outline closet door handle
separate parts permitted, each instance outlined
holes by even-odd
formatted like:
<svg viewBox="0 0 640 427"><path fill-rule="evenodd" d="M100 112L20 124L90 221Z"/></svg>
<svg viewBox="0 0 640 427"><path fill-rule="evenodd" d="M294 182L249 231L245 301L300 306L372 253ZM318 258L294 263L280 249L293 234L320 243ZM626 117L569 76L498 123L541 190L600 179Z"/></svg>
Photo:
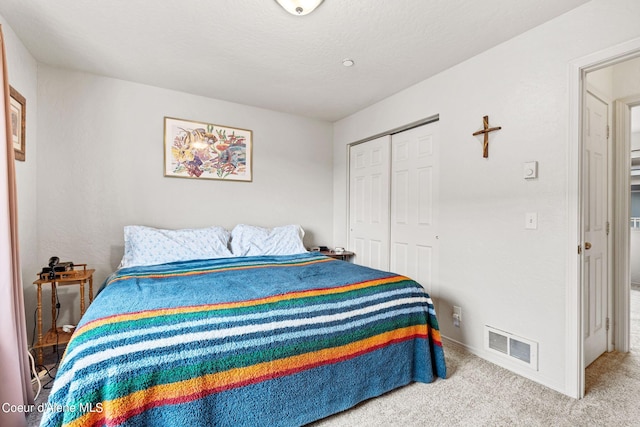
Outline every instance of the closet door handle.
<svg viewBox="0 0 640 427"><path fill-rule="evenodd" d="M591 249L592 245L590 242L585 242L585 250L587 250Z"/></svg>

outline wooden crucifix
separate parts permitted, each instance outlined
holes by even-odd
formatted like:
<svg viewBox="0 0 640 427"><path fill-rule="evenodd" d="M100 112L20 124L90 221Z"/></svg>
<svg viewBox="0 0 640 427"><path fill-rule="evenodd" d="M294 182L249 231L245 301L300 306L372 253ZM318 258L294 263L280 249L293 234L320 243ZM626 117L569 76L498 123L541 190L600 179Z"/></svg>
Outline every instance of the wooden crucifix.
<svg viewBox="0 0 640 427"><path fill-rule="evenodd" d="M483 158L488 158L489 138L489 133L493 131L500 130L502 127L489 127L489 116L483 116L483 129L473 133L473 136L484 134L483 149Z"/></svg>

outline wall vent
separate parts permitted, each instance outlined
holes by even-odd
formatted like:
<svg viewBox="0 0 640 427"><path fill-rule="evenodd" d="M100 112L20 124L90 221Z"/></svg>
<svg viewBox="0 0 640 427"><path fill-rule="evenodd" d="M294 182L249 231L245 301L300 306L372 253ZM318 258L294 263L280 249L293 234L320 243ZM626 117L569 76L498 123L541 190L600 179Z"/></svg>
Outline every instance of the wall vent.
<svg viewBox="0 0 640 427"><path fill-rule="evenodd" d="M522 338L501 330L485 325L485 348L490 351L508 358L516 362L529 367L537 371L538 369L538 343Z"/></svg>

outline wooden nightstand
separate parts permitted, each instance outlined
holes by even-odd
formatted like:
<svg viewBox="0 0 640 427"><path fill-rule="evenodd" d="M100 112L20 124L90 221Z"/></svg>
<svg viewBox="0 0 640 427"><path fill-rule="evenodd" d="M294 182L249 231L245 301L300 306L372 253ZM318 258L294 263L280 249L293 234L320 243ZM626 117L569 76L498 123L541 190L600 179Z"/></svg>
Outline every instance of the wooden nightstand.
<svg viewBox="0 0 640 427"><path fill-rule="evenodd" d="M93 277L94 269L86 269L86 264L74 265L74 270L56 273L55 278L41 278L33 282L37 287L37 342L33 347L37 352L37 360L39 365L43 365L43 356L42 349L46 347L63 345L69 342L72 332L64 332L62 327L57 327L57 311L56 307L57 301L57 295L56 286L80 285L80 301L81 317L85 311L85 303L84 286L88 281L89 287L89 305L93 300ZM52 315L52 326L43 336L42 325L42 284L50 284L52 291L51 305Z"/></svg>
<svg viewBox="0 0 640 427"><path fill-rule="evenodd" d="M336 253L335 251L321 251L320 254L344 261L350 261L351 259L355 254L355 253L349 251L345 251L340 253Z"/></svg>

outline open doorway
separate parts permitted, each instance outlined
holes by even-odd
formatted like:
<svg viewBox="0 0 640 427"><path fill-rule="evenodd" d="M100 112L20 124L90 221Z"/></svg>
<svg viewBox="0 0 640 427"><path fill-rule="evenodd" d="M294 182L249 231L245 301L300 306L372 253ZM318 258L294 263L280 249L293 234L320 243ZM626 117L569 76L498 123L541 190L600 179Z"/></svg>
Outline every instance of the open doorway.
<svg viewBox="0 0 640 427"><path fill-rule="evenodd" d="M608 152L604 154L610 158L604 163L609 170L591 181L607 181L601 191L610 195L601 203L609 205L603 211L606 216L607 235L609 251L601 269L610 271L602 276L609 288L600 295L607 300L601 307L606 311L607 324L612 326L607 338L607 347L600 346L600 352L615 350L624 351L640 351L640 57L636 56L591 69L585 73L584 86L584 112L583 145L585 152L582 165L586 172L591 166L587 160L593 155L589 151L591 128L593 121L589 99L596 97L603 106L601 111L608 116L605 121L609 124L611 132L607 131L610 136ZM593 327L590 317L589 304L593 305L593 292L589 290L591 278L586 269L583 278L583 295L585 303L583 307L583 329L587 338ZM590 344L584 339L584 365L588 365L594 359L590 357ZM589 223L585 222L585 249L590 249ZM585 184L583 196L588 203L591 198L588 192L593 183ZM589 251L585 250L585 268L589 265ZM590 220L588 211L584 220Z"/></svg>
<svg viewBox="0 0 640 427"><path fill-rule="evenodd" d="M586 76L610 66L629 63L640 56L640 37L577 59L570 64L569 94L570 101L568 167L569 235L567 280L567 351L566 355L567 367L565 378L569 395L578 398L584 397L585 389L583 294L583 281L585 236L583 219L585 214L583 207L584 190L583 179L584 158L583 153L583 122L584 102L587 84ZM614 259L612 271L614 293L611 297L612 306L613 339L616 349L622 352L629 351L630 290L629 267L630 173L630 137L623 140L627 150L618 150L613 152L614 198L611 229L617 243L614 248L625 253L614 254L610 259ZM614 70L608 77L616 118L612 129L617 131L620 118L630 121L630 107L640 104L640 68L630 79L628 88L636 89L632 92L639 95L619 99L613 94Z"/></svg>

